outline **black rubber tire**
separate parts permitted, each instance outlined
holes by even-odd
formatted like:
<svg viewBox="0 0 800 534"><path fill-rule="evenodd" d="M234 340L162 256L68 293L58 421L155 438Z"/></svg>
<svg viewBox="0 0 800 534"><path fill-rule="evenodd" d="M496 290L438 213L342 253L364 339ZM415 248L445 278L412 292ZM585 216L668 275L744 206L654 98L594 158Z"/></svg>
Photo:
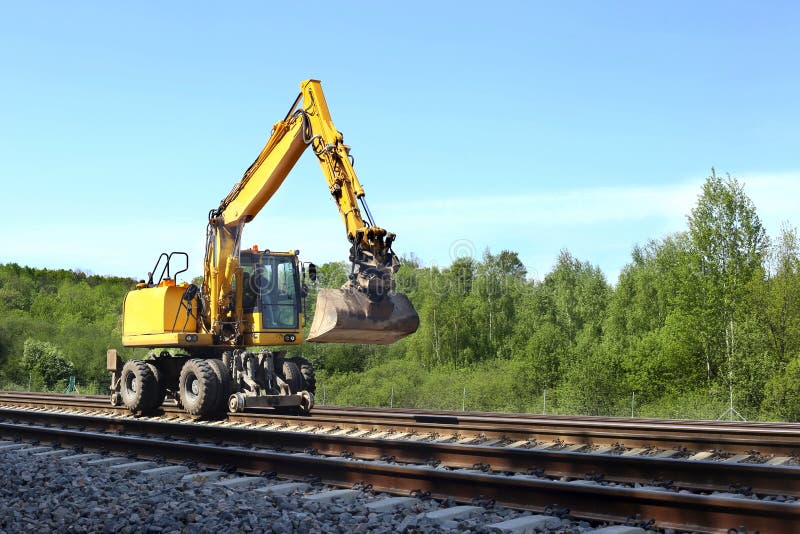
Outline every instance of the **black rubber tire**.
<svg viewBox="0 0 800 534"><path fill-rule="evenodd" d="M295 363L300 370L303 380L303 386L301 389L313 394L316 394L316 379L313 365L306 359L300 356L296 356L288 359L288 361Z"/></svg>
<svg viewBox="0 0 800 534"><path fill-rule="evenodd" d="M227 413L229 397L233 392L231 373L222 360L214 358L206 360L214 371L219 384L215 411L219 413Z"/></svg>
<svg viewBox="0 0 800 534"><path fill-rule="evenodd" d="M154 363L148 361L146 364L153 374L156 384L156 388L153 396L153 400L151 410L156 410L161 407L165 399L166 393L165 381L162 374Z"/></svg>
<svg viewBox="0 0 800 534"><path fill-rule="evenodd" d="M294 362L285 359L282 364L282 372L281 374L283 379L288 385L291 393L296 393L303 390L304 381L299 368Z"/></svg>
<svg viewBox="0 0 800 534"><path fill-rule="evenodd" d="M129 360L124 365L121 372L120 390L120 394L123 405L133 412L149 413L153 411L157 396L158 386L156 379L151 368L143 360Z"/></svg>
<svg viewBox="0 0 800 534"><path fill-rule="evenodd" d="M215 410L218 397L219 383L215 372L211 365L204 359L190 359L182 367L179 379L179 395L184 408L189 414L202 417L211 415Z"/></svg>

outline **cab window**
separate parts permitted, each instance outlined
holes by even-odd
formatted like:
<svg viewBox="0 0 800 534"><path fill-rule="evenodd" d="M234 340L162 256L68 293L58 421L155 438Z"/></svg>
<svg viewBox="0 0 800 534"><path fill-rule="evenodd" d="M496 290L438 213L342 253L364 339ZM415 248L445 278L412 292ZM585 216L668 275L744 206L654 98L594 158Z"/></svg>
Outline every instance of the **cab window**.
<svg viewBox="0 0 800 534"><path fill-rule="evenodd" d="M262 272L260 273L259 288L262 317L262 325L263 329L289 328L293 329L297 327L299 303L297 296L297 288L298 282L295 275L294 257L266 256L264 260Z"/></svg>

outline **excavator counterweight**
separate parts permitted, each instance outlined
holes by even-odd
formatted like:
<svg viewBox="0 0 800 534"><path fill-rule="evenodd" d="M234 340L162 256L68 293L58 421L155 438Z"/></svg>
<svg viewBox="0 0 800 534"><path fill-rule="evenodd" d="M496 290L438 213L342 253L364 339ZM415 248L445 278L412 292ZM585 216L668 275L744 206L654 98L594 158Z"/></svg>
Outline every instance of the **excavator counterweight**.
<svg viewBox="0 0 800 534"><path fill-rule="evenodd" d="M387 295L377 302L370 300L366 294L352 288L343 289L321 289L318 294L315 314L307 340L311 342L324 343L390 344L415 332L419 325L419 317L408 298L403 294Z"/></svg>

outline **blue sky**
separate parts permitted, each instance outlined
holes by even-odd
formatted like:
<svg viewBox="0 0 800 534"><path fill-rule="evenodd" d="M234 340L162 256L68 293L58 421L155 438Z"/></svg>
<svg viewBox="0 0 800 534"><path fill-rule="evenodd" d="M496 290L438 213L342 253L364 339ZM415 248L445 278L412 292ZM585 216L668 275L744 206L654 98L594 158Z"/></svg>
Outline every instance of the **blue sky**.
<svg viewBox="0 0 800 534"><path fill-rule="evenodd" d="M206 215L225 196L265 143L273 123L284 116L305 78L321 79L336 125L353 149L357 171L378 224L398 234L395 251L418 256L427 265L448 266L453 256L516 249L533 276L545 276L562 248L601 267L612 283L629 258L632 245L686 229L686 218L712 165L742 180L770 234L776 235L783 220L797 226L796 199L800 197L800 64L800 8L794 2L404 2L206 3L0 2L0 181L5 219L0 261L142 278L162 250L188 250L193 273L200 272ZM306 153L275 198L245 230L244 243L275 249L300 249L308 261L344 260L349 245L312 153Z"/></svg>

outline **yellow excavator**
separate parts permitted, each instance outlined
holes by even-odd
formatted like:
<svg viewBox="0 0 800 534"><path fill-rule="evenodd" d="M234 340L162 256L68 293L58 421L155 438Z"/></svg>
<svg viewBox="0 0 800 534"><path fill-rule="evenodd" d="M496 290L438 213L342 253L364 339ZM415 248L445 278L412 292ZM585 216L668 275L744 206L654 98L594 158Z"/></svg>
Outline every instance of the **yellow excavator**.
<svg viewBox="0 0 800 534"><path fill-rule="evenodd" d="M268 407L308 413L314 405L315 379L313 365L302 356L287 357L286 351L263 348L298 344L302 342L303 301L307 293L306 273L312 282L316 280L316 266L299 260L299 251L241 250L242 230L270 200L306 148L312 147L344 224L350 246L350 272L348 281L339 289L320 289L307 341L321 343L390 344L417 331L419 317L405 294L396 294L393 276L401 264L392 249L395 235L377 226L367 205L364 191L354 171L350 149L334 126L319 80L302 81L301 91L284 119L276 123L263 150L219 206L209 212L202 286L176 280L188 267L188 255L183 252L162 253L151 273L126 295L123 306L122 345L153 349L145 359L122 361L114 349L107 353L107 368L112 372L111 403L141 414L154 413L169 396L189 413L200 417L253 408Z"/></svg>

